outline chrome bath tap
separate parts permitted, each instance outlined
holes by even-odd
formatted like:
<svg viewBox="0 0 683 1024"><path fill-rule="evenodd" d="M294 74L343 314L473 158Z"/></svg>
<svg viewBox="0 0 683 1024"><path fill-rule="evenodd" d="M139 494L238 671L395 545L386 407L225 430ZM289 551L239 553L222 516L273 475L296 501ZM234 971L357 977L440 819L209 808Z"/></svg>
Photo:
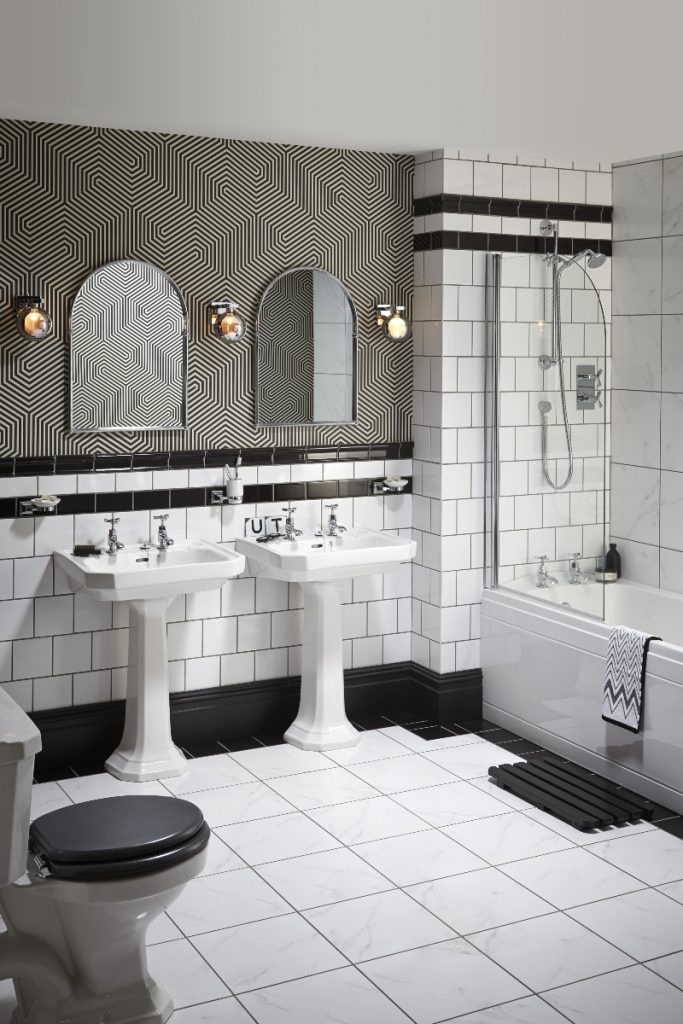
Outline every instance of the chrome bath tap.
<svg viewBox="0 0 683 1024"><path fill-rule="evenodd" d="M578 584L582 584L588 581L588 577L581 569L579 561L581 554L580 552L575 552L570 556L568 573L569 577L569 583L574 585Z"/></svg>
<svg viewBox="0 0 683 1024"><path fill-rule="evenodd" d="M538 556L537 559L540 563L537 573L536 580L536 587L543 589L548 588L557 584L559 580L555 577L550 575L547 570L546 564L548 560L548 556Z"/></svg>
<svg viewBox="0 0 683 1024"><path fill-rule="evenodd" d="M118 540L116 526L119 522L119 518L114 516L113 512L110 517L104 520L109 526L109 529L107 539L106 549L109 554L114 554L125 546L123 543Z"/></svg>

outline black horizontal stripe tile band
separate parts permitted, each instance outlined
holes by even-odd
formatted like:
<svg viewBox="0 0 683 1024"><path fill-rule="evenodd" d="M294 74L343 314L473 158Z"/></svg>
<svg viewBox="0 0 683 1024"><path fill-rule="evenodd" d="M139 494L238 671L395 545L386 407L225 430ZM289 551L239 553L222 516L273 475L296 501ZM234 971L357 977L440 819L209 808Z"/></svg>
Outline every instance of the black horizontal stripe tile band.
<svg viewBox="0 0 683 1024"><path fill-rule="evenodd" d="M547 239L542 236L534 236L479 232L449 231L440 231L414 235L414 251L419 252L448 249L545 255L554 251L554 239ZM612 241L604 239L576 238L561 237L558 241L558 252L563 255L573 256L587 248L603 253L608 256L612 256Z"/></svg>
<svg viewBox="0 0 683 1024"><path fill-rule="evenodd" d="M5 456L0 459L0 477L109 472L147 471L184 468L189 469L215 468L228 464L233 466L237 458L241 457L243 465L248 466L348 461L393 460L412 458L413 441L403 441L362 445L238 448L228 449L104 455L99 454L82 456L64 455L34 458Z"/></svg>
<svg viewBox="0 0 683 1024"><path fill-rule="evenodd" d="M212 493L217 487L193 487L140 491L121 491L63 495L55 512L35 511L33 518L100 513L106 514L132 511L169 510L208 506L212 505ZM362 478L270 484L246 485L244 489L244 505L251 505L284 502L373 496L377 478ZM0 519L19 518L22 510L21 502L29 500L33 495L0 499ZM407 484L402 494L412 493L412 477L407 477Z"/></svg>
<svg viewBox="0 0 683 1024"><path fill-rule="evenodd" d="M498 216L600 223L612 223L613 207L591 204L569 203L565 202L517 199L456 194L443 194L417 199L414 203L414 216L418 217L433 214L461 214Z"/></svg>

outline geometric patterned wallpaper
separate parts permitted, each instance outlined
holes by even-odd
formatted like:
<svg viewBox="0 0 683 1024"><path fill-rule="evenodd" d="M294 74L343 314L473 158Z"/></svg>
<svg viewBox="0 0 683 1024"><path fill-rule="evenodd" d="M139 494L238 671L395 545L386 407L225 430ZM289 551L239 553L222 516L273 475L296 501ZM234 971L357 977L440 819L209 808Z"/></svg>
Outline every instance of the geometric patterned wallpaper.
<svg viewBox="0 0 683 1024"><path fill-rule="evenodd" d="M346 444L410 440L411 433L412 346L386 340L375 324L374 307L380 300L410 305L412 286L412 157L406 156L0 119L0 457L309 444ZM68 313L80 285L97 266L118 259L147 260L172 276L189 311L188 380L188 431L70 435L68 419ZM254 425L253 353L256 314L262 293L276 275L295 265L317 266L337 276L348 289L359 314L359 424L256 429ZM15 329L12 305L15 294L43 294L56 330L47 341L24 340ZM243 342L225 345L208 333L208 304L215 299L235 300L249 322Z"/></svg>

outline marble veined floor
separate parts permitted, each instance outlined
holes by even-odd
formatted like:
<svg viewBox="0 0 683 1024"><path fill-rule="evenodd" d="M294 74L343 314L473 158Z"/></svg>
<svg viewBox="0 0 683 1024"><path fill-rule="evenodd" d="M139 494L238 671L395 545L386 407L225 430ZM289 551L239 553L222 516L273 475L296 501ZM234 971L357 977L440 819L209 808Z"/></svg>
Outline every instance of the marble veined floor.
<svg viewBox="0 0 683 1024"><path fill-rule="evenodd" d="M208 866L149 932L150 971L171 991L176 1008L171 1024L389 1024L458 1021L469 1024L679 1024L683 1019L683 840L650 822L585 835L493 786L487 779L488 766L520 759L487 739L485 731L427 739L398 725L364 732L357 749L320 754L277 745L194 758L185 777L168 783L124 784L102 774L35 785L33 816L70 802L129 792L172 793L190 798L200 807L212 828ZM9 1020L14 993L8 982L0 983L0 1024Z"/></svg>

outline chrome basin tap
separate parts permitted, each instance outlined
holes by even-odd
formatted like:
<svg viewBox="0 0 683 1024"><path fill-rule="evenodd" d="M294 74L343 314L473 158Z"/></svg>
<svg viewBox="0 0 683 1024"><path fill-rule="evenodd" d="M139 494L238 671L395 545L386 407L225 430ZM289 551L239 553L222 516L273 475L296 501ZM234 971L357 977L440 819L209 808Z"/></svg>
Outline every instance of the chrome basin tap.
<svg viewBox="0 0 683 1024"><path fill-rule="evenodd" d="M335 537L339 536L346 531L346 527L339 525L337 518L337 514L338 504L328 504L324 506L329 510L328 520L325 529L321 529L315 533L318 536L324 536Z"/></svg>
<svg viewBox="0 0 683 1024"><path fill-rule="evenodd" d="M158 530L158 534L157 547L162 551L167 549L174 544L174 540L169 537L165 523L169 517L169 513L154 516L154 520L160 520L160 524Z"/></svg>
<svg viewBox="0 0 683 1024"><path fill-rule="evenodd" d="M124 548L124 544L118 540L116 526L119 522L119 518L114 516L113 512L110 517L104 520L109 526L106 548L109 554L116 554L117 551Z"/></svg>
<svg viewBox="0 0 683 1024"><path fill-rule="evenodd" d="M283 507L283 511L287 513L285 521L285 536L287 540L294 541L298 537L302 536L302 531L295 528L293 515L296 511L296 508L292 508L290 500L287 507Z"/></svg>
<svg viewBox="0 0 683 1024"><path fill-rule="evenodd" d="M547 570L546 564L548 560L548 556L537 556L540 563L537 573L536 580L536 587L543 589L556 585L559 580L555 577L550 575Z"/></svg>

